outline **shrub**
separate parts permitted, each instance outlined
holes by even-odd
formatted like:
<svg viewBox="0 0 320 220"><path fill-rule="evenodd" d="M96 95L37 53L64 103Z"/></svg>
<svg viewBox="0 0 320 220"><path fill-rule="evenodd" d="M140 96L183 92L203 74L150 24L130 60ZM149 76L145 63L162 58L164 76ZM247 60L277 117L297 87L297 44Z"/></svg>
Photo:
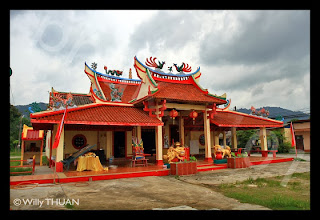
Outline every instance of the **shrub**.
<svg viewBox="0 0 320 220"><path fill-rule="evenodd" d="M287 142L282 142L284 143L279 144L278 151L280 153L289 153L289 152L291 148L291 143Z"/></svg>

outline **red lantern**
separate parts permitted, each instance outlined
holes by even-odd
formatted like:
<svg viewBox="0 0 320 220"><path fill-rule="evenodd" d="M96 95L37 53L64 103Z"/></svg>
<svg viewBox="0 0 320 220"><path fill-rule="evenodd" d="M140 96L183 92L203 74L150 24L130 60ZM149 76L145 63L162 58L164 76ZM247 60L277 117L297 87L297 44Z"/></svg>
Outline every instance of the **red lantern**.
<svg viewBox="0 0 320 220"><path fill-rule="evenodd" d="M193 111L190 112L189 117L193 119L193 124L195 124L195 119L197 118L198 114L197 112L193 110Z"/></svg>
<svg viewBox="0 0 320 220"><path fill-rule="evenodd" d="M174 109L173 109L169 112L169 116L173 119L173 123L174 123L175 117L179 116L178 115L178 112Z"/></svg>
<svg viewBox="0 0 320 220"><path fill-rule="evenodd" d="M174 109L173 109L169 112L169 116L174 119L176 119L174 118L178 116L178 112Z"/></svg>

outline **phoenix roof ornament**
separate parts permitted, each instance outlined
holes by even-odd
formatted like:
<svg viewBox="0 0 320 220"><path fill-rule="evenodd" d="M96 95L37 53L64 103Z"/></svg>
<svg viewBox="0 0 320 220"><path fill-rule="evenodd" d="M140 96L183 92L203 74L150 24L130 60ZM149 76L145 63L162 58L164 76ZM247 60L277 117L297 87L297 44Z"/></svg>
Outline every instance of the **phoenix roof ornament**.
<svg viewBox="0 0 320 220"><path fill-rule="evenodd" d="M162 69L165 63L165 61L161 62L159 60L157 65L155 61L157 59L156 57L152 58L152 56L148 59L147 57L145 64L150 67L154 67L158 69Z"/></svg>
<svg viewBox="0 0 320 220"><path fill-rule="evenodd" d="M177 64L173 64L178 72L180 73L181 72L191 72L192 68L191 70L191 66L190 66L187 64L186 64L183 62L181 66L177 66Z"/></svg>

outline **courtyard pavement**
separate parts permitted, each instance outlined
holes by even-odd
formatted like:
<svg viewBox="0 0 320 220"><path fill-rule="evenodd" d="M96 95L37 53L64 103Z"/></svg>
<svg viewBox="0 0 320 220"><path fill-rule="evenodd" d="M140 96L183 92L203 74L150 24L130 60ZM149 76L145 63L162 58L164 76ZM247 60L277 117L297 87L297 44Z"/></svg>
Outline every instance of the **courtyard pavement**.
<svg viewBox="0 0 320 220"><path fill-rule="evenodd" d="M15 210L63 210L71 207L65 205L73 203L72 207L77 210L196 210L267 210L268 208L262 206L244 203L241 203L235 199L229 198L214 190L210 185L218 185L224 183L233 183L251 178L279 176L284 175L290 175L282 179L285 184L291 174L296 172L301 173L310 171L310 156L308 153L297 156L307 161L298 161L252 166L250 168L238 169L227 169L204 172L200 172L195 175L183 176L156 176L98 181L80 183L37 185L30 185L30 189L10 189L10 209ZM289 154L292 157L296 155Z"/></svg>

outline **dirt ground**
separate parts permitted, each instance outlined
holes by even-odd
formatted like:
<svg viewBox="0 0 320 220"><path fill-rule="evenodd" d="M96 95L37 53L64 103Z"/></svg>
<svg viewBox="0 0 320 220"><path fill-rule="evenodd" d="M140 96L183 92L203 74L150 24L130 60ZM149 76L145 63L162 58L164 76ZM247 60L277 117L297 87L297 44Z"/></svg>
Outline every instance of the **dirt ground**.
<svg viewBox="0 0 320 220"><path fill-rule="evenodd" d="M165 209L174 210L190 210L194 209L201 210L267 210L268 208L253 204L241 203L235 199L229 198L219 193L214 191L210 185L218 185L224 183L232 183L245 180L249 178L268 177L291 174L295 172L301 173L310 171L310 160L308 161L297 161L254 166L242 169L228 169L197 173L196 175L183 176L177 177L173 176L132 178L89 182L86 183L53 185L40 186L29 189L10 189L10 208L13 210L52 210L73 208L77 210L161 210ZM283 178L284 185L288 181L288 177ZM68 203L71 203L74 200L73 206L64 206Z"/></svg>

